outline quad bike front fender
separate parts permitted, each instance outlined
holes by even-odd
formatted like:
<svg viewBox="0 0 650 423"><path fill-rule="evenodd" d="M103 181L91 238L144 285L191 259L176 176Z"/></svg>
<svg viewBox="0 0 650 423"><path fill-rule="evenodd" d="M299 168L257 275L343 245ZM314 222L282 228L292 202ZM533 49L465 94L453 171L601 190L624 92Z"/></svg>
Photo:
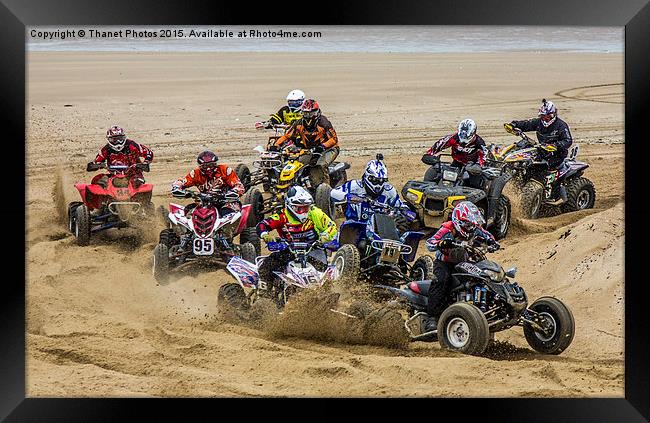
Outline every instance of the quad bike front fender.
<svg viewBox="0 0 650 423"><path fill-rule="evenodd" d="M248 219L248 217L251 211L251 206L250 204L246 204L244 205L243 205L240 212L241 214L238 226L235 233L237 234L241 234L241 233L246 227Z"/></svg>
<svg viewBox="0 0 650 423"><path fill-rule="evenodd" d="M96 209L101 207L102 197L110 197L110 193L106 190L100 186L95 184L88 184L78 183L74 185L79 192L83 202L85 204L91 209Z"/></svg>

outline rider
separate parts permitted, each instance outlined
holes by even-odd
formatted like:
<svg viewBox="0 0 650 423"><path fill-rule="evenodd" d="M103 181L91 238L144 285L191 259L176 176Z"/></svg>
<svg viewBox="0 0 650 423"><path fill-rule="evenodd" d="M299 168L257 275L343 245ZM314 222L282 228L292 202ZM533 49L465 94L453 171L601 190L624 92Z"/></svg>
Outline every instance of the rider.
<svg viewBox="0 0 650 423"><path fill-rule="evenodd" d="M497 250L501 247L491 234L480 226L486 222L480 211L471 201L460 201L452 211L451 221L444 222L435 234L426 241L427 249L435 254L434 268L433 272L434 276L428 291L428 298L427 313L429 317L426 323L427 330L433 330L437 324L437 320L445 307L445 298L449 290L449 282L454 266L463 261L467 260L467 252L463 247L454 247L453 242L467 241L473 244L487 244L489 253Z"/></svg>
<svg viewBox="0 0 650 423"><path fill-rule="evenodd" d="M383 156L378 154L376 160L372 160L368 162L361 180L352 180L331 191L331 199L335 202L340 202L347 201L347 205L345 213L346 219L351 220L370 222L370 216L363 212L362 203L356 204L350 202L350 197L354 196L371 199L376 202L393 208L402 210L406 213L414 217L407 204L402 202L397 191L388 181L387 169L384 163L382 162Z"/></svg>
<svg viewBox="0 0 650 423"><path fill-rule="evenodd" d="M124 165L128 166L139 163L152 163L154 154L152 150L143 144L139 144L132 140L127 138L124 129L116 125L109 127L106 133L106 137L108 142L105 146L101 148L95 159L87 164L87 171L92 171L96 170L96 165L106 162L107 167L118 163ZM108 174L98 174L93 179L91 183L100 185L106 187L108 180ZM136 187L144 183L144 178L140 169L133 169L134 183Z"/></svg>
<svg viewBox="0 0 650 423"><path fill-rule="evenodd" d="M543 99L542 104L538 112L539 117L521 121L513 121L503 125L510 132L518 133L530 131L536 131L537 138L543 154L547 161L550 169L555 170L559 168L568 154L568 149L572 144L572 138L568 124L557 117L557 110L555 105L550 101Z"/></svg>
<svg viewBox="0 0 650 423"><path fill-rule="evenodd" d="M276 213L261 221L257 226L257 233L266 243L275 240L271 233L275 229L282 239L303 242L318 242L325 243L334 240L337 234L337 228L335 222L331 219L320 209L315 206L311 194L301 186L293 186L288 191L285 198L285 207L280 213ZM272 284L275 280L272 271L282 269L292 260L292 255L288 249L274 252L264 259L258 270L260 279ZM320 271L325 271L327 258L322 250L310 253L309 262Z"/></svg>
<svg viewBox="0 0 650 423"><path fill-rule="evenodd" d="M338 138L336 133L330 121L322 114L318 104L314 99L306 99L301 106L301 119L293 123L287 130L284 135L277 140L270 148L270 150L279 150L288 141L293 142L295 146L304 149L309 149L315 153L322 153L315 165L314 172L312 172L312 181L315 186L323 182L328 182L329 174L327 170L328 166L335 160L339 153Z"/></svg>
<svg viewBox="0 0 650 423"><path fill-rule="evenodd" d="M460 168L471 163L475 163L482 167L484 164L487 151L485 141L476 133L477 129L476 123L471 119L467 118L462 120L459 124L456 132L448 135L438 140L425 154L430 155L434 155L447 148L451 148L453 160L451 166ZM474 180L470 174L469 186L480 187L481 183L479 180Z"/></svg>
<svg viewBox="0 0 650 423"><path fill-rule="evenodd" d="M290 125L301 118L300 108L305 99L305 95L303 91L296 89L289 92L286 98L287 105L282 107L275 113L271 115L268 121L254 123L257 129L268 129L277 124L285 124Z"/></svg>
<svg viewBox="0 0 650 423"><path fill-rule="evenodd" d="M211 151L204 151L197 156L198 167L192 170L183 178L176 180L172 185L171 190L172 194L179 193L189 187L196 186L202 194L221 194L231 192L239 197L246 191L243 185L232 168L225 164L218 164L218 158L216 154ZM241 203L238 199L237 201L226 201L217 208L221 216L241 210ZM186 215L190 210L194 207L186 207Z"/></svg>

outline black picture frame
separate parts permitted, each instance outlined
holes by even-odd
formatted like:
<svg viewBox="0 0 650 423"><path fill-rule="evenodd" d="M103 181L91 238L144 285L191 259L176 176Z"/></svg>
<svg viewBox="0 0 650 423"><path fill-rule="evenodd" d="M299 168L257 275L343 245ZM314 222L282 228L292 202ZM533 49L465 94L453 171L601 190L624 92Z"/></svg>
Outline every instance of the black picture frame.
<svg viewBox="0 0 650 423"><path fill-rule="evenodd" d="M640 422L650 420L649 334L650 328L644 302L650 297L646 285L647 277L642 265L648 231L646 220L650 210L644 191L647 144L645 130L650 99L650 60L649 56L650 7L648 0L618 1L547 0L542 2L500 1L453 1L418 3L392 0L384 3L365 1L359 2L298 3L298 16L310 17L302 24L323 25L413 24L422 25L463 25L467 24L528 25L625 26L625 133L626 143L625 166L625 226L632 229L626 233L625 281L625 399L431 399L422 404L392 404L386 399L375 399L375 404L356 404L352 406L381 413L398 407L401 418L417 418L406 413L423 412L435 419L437 409L464 410L455 419L503 421ZM9 421L117 421L164 415L173 410L182 410L187 421L196 412L210 416L215 405L213 400L47 399L25 398L25 277L27 270L24 251L12 241L25 236L24 227L10 222L25 222L25 211L17 199L19 190L18 176L25 173L26 151L25 27L37 25L146 25L267 24L272 13L258 13L246 3L176 2L120 0L97 2L78 0L41 0L37 1L3 0L0 6L0 50L2 54L0 107L3 129L5 200L0 208L3 223L1 247L5 273L0 294L0 418ZM338 405L318 408L318 417L335 416L348 401L340 399ZM275 25L296 24L296 13L277 13ZM276 407L265 402L258 407L245 407L263 412ZM232 407L243 407L241 401L233 401ZM634 150L627 155L628 144ZM295 406L284 403L283 408Z"/></svg>

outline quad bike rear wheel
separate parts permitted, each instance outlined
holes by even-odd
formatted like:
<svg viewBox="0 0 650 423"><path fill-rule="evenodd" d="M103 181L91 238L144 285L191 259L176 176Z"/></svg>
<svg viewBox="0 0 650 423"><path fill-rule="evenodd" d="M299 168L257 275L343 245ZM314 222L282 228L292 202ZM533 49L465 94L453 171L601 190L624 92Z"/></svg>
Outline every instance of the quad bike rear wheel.
<svg viewBox="0 0 650 423"><path fill-rule="evenodd" d="M363 339L365 343L390 347L397 348L406 346L409 341L409 337L404 324L404 319L398 310L393 307L386 306L371 312L364 323L363 332Z"/></svg>
<svg viewBox="0 0 650 423"><path fill-rule="evenodd" d="M525 337L530 346L535 350L542 353L557 355L564 351L571 343L573 339L575 331L575 322L572 314L569 308L561 301L553 297L541 297L530 306L530 309L536 312L546 319L552 325L552 331L548 334L544 334L536 331L529 325L525 324L523 328Z"/></svg>
<svg viewBox="0 0 650 423"><path fill-rule="evenodd" d="M434 275L434 261L432 257L428 255L423 255L416 260L411 269L410 274L410 278L417 281L426 280L431 280Z"/></svg>
<svg viewBox="0 0 650 423"><path fill-rule="evenodd" d="M248 305L245 292L242 286L236 283L226 283L219 288L218 295L218 303L221 308L226 309L230 309L234 311L241 311L247 308Z"/></svg>
<svg viewBox="0 0 650 423"><path fill-rule="evenodd" d="M488 227L488 231L498 240L505 238L509 229L511 218L511 204L509 198L502 194L497 201L496 209L494 212L494 222Z"/></svg>
<svg viewBox="0 0 650 423"><path fill-rule="evenodd" d="M327 216L333 219L335 218L335 212L333 204L330 198L331 193L332 189L329 185L325 183L321 183L317 188L315 194L315 203L316 207L320 208Z"/></svg>
<svg viewBox="0 0 650 423"><path fill-rule="evenodd" d="M578 177L569 180L565 185L567 196L567 202L562 205L563 212L571 212L593 208L594 207L596 191L593 184L588 178Z"/></svg>
<svg viewBox="0 0 650 423"><path fill-rule="evenodd" d="M75 233L77 244L81 246L85 246L89 244L91 231L90 214L88 208L85 204L80 204L75 210Z"/></svg>
<svg viewBox="0 0 650 423"><path fill-rule="evenodd" d="M253 245L256 253L256 257L261 255L261 240L256 231L256 227L248 227L243 230L240 234L239 243L242 244L249 243ZM255 263L254 259L251 263Z"/></svg>
<svg viewBox="0 0 650 423"><path fill-rule="evenodd" d="M80 202L71 202L68 206L68 228L71 233L75 234L75 211L78 206L84 203Z"/></svg>
<svg viewBox="0 0 650 423"><path fill-rule="evenodd" d="M159 235L159 243L165 245L169 248L168 249L175 245L179 244L179 239L175 232L171 229L167 228L162 230Z"/></svg>
<svg viewBox="0 0 650 423"><path fill-rule="evenodd" d="M152 270L154 278L161 284L167 282L169 275L169 250L168 246L162 243L158 243L154 249L153 256L153 268Z"/></svg>
<svg viewBox="0 0 650 423"><path fill-rule="evenodd" d="M471 304L467 303L455 303L448 307L440 316L437 327L437 337L441 347L461 352L470 355L481 355L486 349L490 339L489 327L486 319L484 315L478 308Z"/></svg>
<svg viewBox="0 0 650 423"><path fill-rule="evenodd" d="M531 180L524 184L521 190L521 210L524 218L531 219L536 219L539 215L543 203L544 189L542 185L539 182Z"/></svg>
<svg viewBox="0 0 650 423"><path fill-rule="evenodd" d="M351 244L343 244L336 252L334 256L333 263L336 267L339 281L341 281L345 284L354 284L359 277L360 267L360 254L356 246Z"/></svg>

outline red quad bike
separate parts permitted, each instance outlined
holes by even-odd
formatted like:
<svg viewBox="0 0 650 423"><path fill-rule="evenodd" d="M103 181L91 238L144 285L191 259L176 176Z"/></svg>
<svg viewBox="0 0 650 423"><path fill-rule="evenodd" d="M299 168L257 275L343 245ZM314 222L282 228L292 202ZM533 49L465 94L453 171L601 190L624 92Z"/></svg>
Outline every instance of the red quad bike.
<svg viewBox="0 0 650 423"><path fill-rule="evenodd" d="M149 163L140 163L131 165L115 164L107 167L104 163L99 164L89 164L87 170L92 171L102 169L107 169L109 173L95 175L90 184L80 183L75 184L75 188L79 191L82 202L71 202L68 206L68 226L70 231L75 234L78 245L83 246L88 245L92 234L111 228L123 228L128 227L130 223L138 219L153 215L154 207L151 201L153 185L145 183L141 178L137 177L137 170L149 172Z"/></svg>
<svg viewBox="0 0 650 423"><path fill-rule="evenodd" d="M182 269L191 264L226 266L233 256L239 256L253 264L261 248L261 242L254 227L247 227L246 223L250 212L250 205L244 205L239 211L222 216L219 212L219 207L227 203L239 201L239 195L232 193L198 193L186 190L173 195L178 198L193 198L196 202L185 206L173 203L169 203L169 228L162 230L159 236L159 243L155 248L153 254L153 274L158 282L167 282L170 271ZM234 244L234 238L239 235L240 245Z"/></svg>

